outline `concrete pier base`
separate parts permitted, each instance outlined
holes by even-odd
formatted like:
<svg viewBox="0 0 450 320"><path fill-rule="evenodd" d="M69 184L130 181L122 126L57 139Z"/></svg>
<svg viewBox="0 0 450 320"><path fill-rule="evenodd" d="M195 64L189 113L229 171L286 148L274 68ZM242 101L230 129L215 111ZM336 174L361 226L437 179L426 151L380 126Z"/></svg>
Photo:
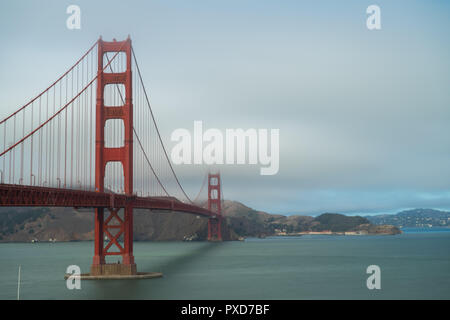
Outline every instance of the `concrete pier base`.
<svg viewBox="0 0 450 320"><path fill-rule="evenodd" d="M163 276L163 274L158 272L138 272L138 273L131 275L121 275L115 274L103 275L81 274L80 277L81 280L126 280L141 279L145 279L158 278ZM73 274L66 274L64 277L65 281L66 280L71 276L73 276Z"/></svg>
<svg viewBox="0 0 450 320"><path fill-rule="evenodd" d="M113 275L133 275L137 274L136 264L114 264L108 263L110 264L104 264L92 265L90 274L94 276Z"/></svg>
<svg viewBox="0 0 450 320"><path fill-rule="evenodd" d="M164 275L159 272L137 272L136 268L136 264L119 264L121 263L114 264L108 263L110 264L105 264L91 265L91 273L81 274L80 277L81 280L113 280L146 279L162 277ZM74 274L67 274L64 277L65 281Z"/></svg>

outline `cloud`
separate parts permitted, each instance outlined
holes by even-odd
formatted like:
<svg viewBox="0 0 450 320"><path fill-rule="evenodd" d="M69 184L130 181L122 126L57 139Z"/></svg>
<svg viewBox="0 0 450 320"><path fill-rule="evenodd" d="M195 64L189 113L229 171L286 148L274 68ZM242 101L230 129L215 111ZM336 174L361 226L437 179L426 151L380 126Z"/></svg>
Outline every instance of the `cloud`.
<svg viewBox="0 0 450 320"><path fill-rule="evenodd" d="M30 97L73 62L74 57L102 34L105 39L131 34L144 79L161 132L170 150L170 133L177 128L192 129L194 120L202 120L206 128L280 128L280 170L276 176L260 177L259 166L222 166L225 197L238 200L260 209L280 212L371 211L420 206L450 207L449 184L450 124L450 47L448 43L450 23L443 12L448 12L446 3L410 4L406 8L399 3L381 1L382 30L370 32L365 27L365 6L359 3L337 4L333 1L304 3L290 2L279 4L258 1L247 5L235 0L219 4L202 1L188 6L182 2L163 4L143 2L132 7L109 7L107 14L100 14L104 3L80 1L83 19L81 32L69 34L65 28L65 8L61 8L61 31L55 19L40 26L38 13L28 20L15 21L0 13L3 24L2 32L8 45L2 52L9 62L3 62L0 84L4 90L2 116L24 102L24 91ZM175 166L190 194L196 194L207 168L198 166ZM24 58L25 49L33 51L40 64ZM46 17L59 16L58 8L44 9ZM26 10L10 2L8 11ZM47 80L39 82L30 72L41 75ZM47 38L37 38L39 34L52 34Z"/></svg>

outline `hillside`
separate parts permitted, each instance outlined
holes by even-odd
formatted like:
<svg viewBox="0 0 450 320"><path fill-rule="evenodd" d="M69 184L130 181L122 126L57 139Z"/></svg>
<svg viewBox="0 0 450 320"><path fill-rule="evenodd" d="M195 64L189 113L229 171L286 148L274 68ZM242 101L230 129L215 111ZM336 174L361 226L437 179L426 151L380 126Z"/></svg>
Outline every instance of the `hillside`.
<svg viewBox="0 0 450 320"><path fill-rule="evenodd" d="M296 215L287 216L267 213L254 210L238 202L232 201L225 201L224 206L224 215L227 217L230 228L240 236L264 236L280 234L292 234L310 232L320 232L327 231L336 233L351 232L360 232L366 234L397 234L402 232L397 228L389 225L377 226L373 225L368 219L358 216L346 216L341 214L331 213L326 213L314 218L310 216Z"/></svg>
<svg viewBox="0 0 450 320"><path fill-rule="evenodd" d="M15 241L28 242L34 239L41 241L47 241L51 239L62 241L93 240L94 217L92 209L80 211L70 208L0 208L0 242L6 242ZM151 241L182 240L186 237L192 237L203 241L207 236L207 220L188 214L134 209L134 239ZM225 240L233 240L238 237L224 224L222 233Z"/></svg>
<svg viewBox="0 0 450 320"><path fill-rule="evenodd" d="M390 226L378 227L371 224L368 219L361 217L351 217L339 214L327 213L316 217L297 215L286 216L277 214L272 214L252 209L239 202L225 200L223 208L223 213L225 217L222 230L224 240L236 240L240 237L261 237L279 234L292 234L304 232L319 232L323 231L342 232L363 231L370 234L397 234L399 230ZM52 238L61 241L93 240L94 230L93 210L85 210L81 211L70 208L0 208L0 242L28 242L34 239L45 242ZM163 212L144 210L134 210L134 239L144 241L180 241L187 238L195 240L205 240L207 236L207 219L202 218L195 215L170 212Z"/></svg>
<svg viewBox="0 0 450 320"><path fill-rule="evenodd" d="M402 227L450 227L450 212L441 211L432 209L415 209L411 210L402 211L396 214L389 214L370 216L365 217L372 223L378 225L388 224L396 226L401 228Z"/></svg>
<svg viewBox="0 0 450 320"><path fill-rule="evenodd" d="M357 226L371 224L368 220L364 218L359 216L351 217L338 214L330 213L325 213L315 218L315 221L319 222L319 224L313 228L316 231L320 231L329 230L333 232L343 232L357 229Z"/></svg>

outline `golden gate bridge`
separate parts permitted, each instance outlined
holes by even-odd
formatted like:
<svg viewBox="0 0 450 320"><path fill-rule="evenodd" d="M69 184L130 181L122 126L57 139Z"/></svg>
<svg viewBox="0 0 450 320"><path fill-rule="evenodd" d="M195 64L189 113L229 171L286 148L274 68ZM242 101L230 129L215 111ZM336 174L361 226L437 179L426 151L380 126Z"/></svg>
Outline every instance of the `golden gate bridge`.
<svg viewBox="0 0 450 320"><path fill-rule="evenodd" d="M46 89L0 122L0 207L56 207L93 208L95 240L91 275L98 276L110 274L129 275L137 274L133 251L133 208L166 210L193 214L208 218L208 241L221 241L222 203L221 177L219 173L209 173L207 177L208 187L208 207L204 208L195 200L189 198L182 186L171 164L152 110L130 37L123 41L103 41L101 36L80 59ZM106 256L121 256L122 260L120 264L107 263Z"/></svg>

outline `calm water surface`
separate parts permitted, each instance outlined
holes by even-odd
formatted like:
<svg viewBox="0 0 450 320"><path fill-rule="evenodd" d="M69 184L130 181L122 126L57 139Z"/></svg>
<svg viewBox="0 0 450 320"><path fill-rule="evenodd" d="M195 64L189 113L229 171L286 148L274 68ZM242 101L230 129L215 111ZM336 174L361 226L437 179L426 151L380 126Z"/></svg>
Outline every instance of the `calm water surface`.
<svg viewBox="0 0 450 320"><path fill-rule="evenodd" d="M323 236L277 237L262 239L248 239L243 242L208 243L194 242L135 242L135 256L139 271L161 271L165 277L157 279L137 280L82 281L80 290L68 290L63 277L67 266L74 264L81 266L82 272L89 272L93 251L93 242L51 243L16 243L0 244L0 299L16 299L18 265L22 267L21 299L450 299L450 229L425 231L418 229L407 229L404 234L395 236ZM381 290L368 290L366 286L366 267L374 264L381 267Z"/></svg>

